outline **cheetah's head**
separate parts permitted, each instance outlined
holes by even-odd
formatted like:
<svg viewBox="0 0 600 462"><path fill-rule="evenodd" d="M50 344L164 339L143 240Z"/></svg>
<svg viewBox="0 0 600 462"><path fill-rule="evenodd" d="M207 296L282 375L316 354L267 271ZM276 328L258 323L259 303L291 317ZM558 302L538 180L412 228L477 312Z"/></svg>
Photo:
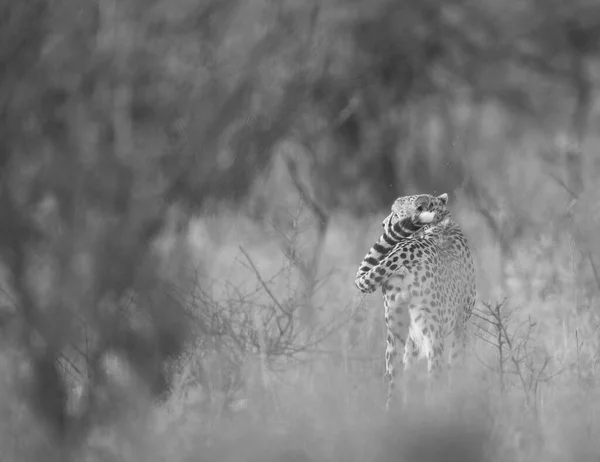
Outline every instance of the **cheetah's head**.
<svg viewBox="0 0 600 462"><path fill-rule="evenodd" d="M398 221L410 216L414 216L419 215L419 221L431 224L440 221L447 210L448 195L445 193L438 196L434 196L427 194L404 196L398 198L391 207L391 212L384 220L382 224L384 228L387 226L392 226Z"/></svg>

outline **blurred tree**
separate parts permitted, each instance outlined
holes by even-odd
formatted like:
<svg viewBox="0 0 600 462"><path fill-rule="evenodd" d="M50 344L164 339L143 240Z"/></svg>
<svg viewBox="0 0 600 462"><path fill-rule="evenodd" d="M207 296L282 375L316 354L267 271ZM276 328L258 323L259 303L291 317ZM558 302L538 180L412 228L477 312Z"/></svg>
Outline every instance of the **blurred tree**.
<svg viewBox="0 0 600 462"><path fill-rule="evenodd" d="M338 34L347 38L353 46L352 51L332 38L329 46L322 50L322 71L311 87L311 103L327 128L323 130L310 123L305 129L314 146L316 139L330 139L313 150L311 162L317 165L317 182L327 185L322 197L329 207L348 207L359 213L387 204L398 195L418 190L452 190L481 176L459 147L456 115L461 106L479 107L499 104L504 113L517 115L522 128L559 122L569 104L574 114L571 130L580 137L584 136L595 79L588 69L590 61L598 56L598 4L582 0L565 6L556 2L477 2L458 0L448 2L379 0L366 5L349 0L334 3L349 8L342 19L323 12L320 27L327 30L330 36ZM551 89L558 89L555 97L547 98ZM463 191L469 196L474 191L468 188Z"/></svg>
<svg viewBox="0 0 600 462"><path fill-rule="evenodd" d="M106 403L103 398L111 386L102 367L107 355L117 355L135 372L152 397L160 397L169 390L165 364L179 355L184 347L188 330L183 308L169 293L172 289L160 273L160 256L153 245L165 224L166 206L160 199L160 149L147 149L148 118L136 116L134 82L154 70L137 47L134 3L104 2L52 2L38 0L16 3L1 3L0 26L2 37L0 48L2 136L0 142L0 254L4 270L3 287L14 303L7 322L17 334L13 347L27 358L31 373L21 378L31 410L45 422L56 442L65 447L80 443L94 426L108 419L117 403ZM69 363L87 379L86 400L75 415L67 411L70 390L62 367Z"/></svg>

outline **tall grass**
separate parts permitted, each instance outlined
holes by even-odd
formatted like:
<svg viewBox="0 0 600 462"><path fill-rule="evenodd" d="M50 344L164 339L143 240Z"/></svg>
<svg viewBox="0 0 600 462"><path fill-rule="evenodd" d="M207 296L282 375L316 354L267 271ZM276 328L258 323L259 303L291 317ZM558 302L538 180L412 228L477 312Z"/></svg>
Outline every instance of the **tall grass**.
<svg viewBox="0 0 600 462"><path fill-rule="evenodd" d="M501 261L483 222L460 203L452 204L474 248L480 282L479 304L472 320L467 370L452 390L443 392L432 402L417 399L409 408L386 415L383 409L384 396L383 365L384 338L381 294L359 295L352 283L357 264L379 232L379 218L361 222L342 215L332 217L317 270L324 278L311 299L318 317L304 326L308 338L322 324L333 326L323 340L307 351L266 361L257 349L247 349L230 371L221 351L201 342L179 367L170 397L161 405L152 404L132 377L123 388L122 406L118 423L94 433L80 460L267 461L469 461L598 460L599 408L596 366L598 356L597 317L592 306L577 302L583 296L573 260L579 258L566 232L536 240L530 237L515 246L506 267L493 269ZM198 277L203 287L210 287L210 299L225 309L259 311L275 299L295 303L302 280L282 252L277 240L265 228L237 214L227 214L195 220L190 227L189 244L195 259L203 265ZM10 410L8 421L15 430L5 432L2 446L8 461L38 457L25 442L44 441L25 410L14 406L9 397L19 396L11 386L11 373L9 360L3 360L3 405ZM296 242L301 254L313 245L308 233ZM231 287L248 296L242 306L235 305ZM505 302L495 285L500 279L504 288ZM261 277L269 292L256 278ZM234 375L239 386L231 385Z"/></svg>
<svg viewBox="0 0 600 462"><path fill-rule="evenodd" d="M331 215L323 236L300 200L285 190L272 198L278 219L260 223L239 212L226 211L191 221L187 242L163 241L162 252L186 256L192 268L164 268L165 273L189 278L183 294L189 298L192 318L220 313L231 324L225 326L243 345L224 335L206 331L177 366L171 394L165 402L153 403L133 375L124 374L119 394L107 397L107 405L119 404L113 425L98 428L79 453L80 460L262 461L471 461L597 460L600 411L598 388L599 316L594 281L563 217L568 201L560 187L544 175L530 143L521 144L522 153L499 163L508 169L500 175L489 158L478 167L492 196L497 229L492 229L476 204L452 193L450 208L469 238L477 264L478 304L472 320L467 369L452 390L442 391L432 402L416 398L407 409L386 414L383 409L385 386L383 375L384 332L381 293L362 296L353 285L357 265L379 234L385 211L360 220L340 212ZM21 404L24 391L15 388L19 374L27 374L27 369L9 349L0 357L3 422L1 460L39 460L41 456L52 458L52 442ZM280 335L267 315L293 310L295 322L292 334ZM315 278L311 283L301 262L310 262L316 248L318 257L308 271ZM510 238L510 247L499 245L498 228ZM519 222L525 223L524 230L510 234Z"/></svg>
<svg viewBox="0 0 600 462"><path fill-rule="evenodd" d="M496 280L503 279L506 300L497 298L490 275L496 262L483 223L475 217L463 220L466 233L472 238L482 284L476 314L472 318L467 370L453 390L442 392L433 402L417 400L405 410L386 415L382 407L384 399L383 362L384 343L381 294L359 296L352 285L357 262L379 231L378 223L354 222L342 215L332 219L320 263L320 271L328 277L313 297L321 324L345 315L347 307L358 307L350 321L331 333L316 349L279 361L276 368L265 367L258 352L247 352L241 372L244 383L229 407L223 405L223 388L214 387L209 407L202 384L182 378L168 401L153 410L144 423L144 443L132 449L130 459L233 461L383 461L490 460L494 461L567 460L598 460L599 406L595 365L598 355L596 316L591 308L583 309L576 303L582 292L572 261L578 258L566 232L557 233L555 240L529 238L514 247L512 256L504 268L497 271ZM256 274L246 264L239 246L251 257L274 295L282 300L289 296L289 278L298 285L293 273L282 271L286 263L275 240L263 239L265 230L240 216L228 215L194 222L190 239L201 249L207 279L214 282L213 296L225 304L232 299L221 286L228 282L249 292L256 288ZM209 383L220 384L223 371L217 358L207 372ZM260 290L248 310L259 309L271 296ZM230 232L219 245L209 245L226 231ZM211 355L196 351L209 364ZM359 239L358 229L368 229ZM461 204L455 205L460 220Z"/></svg>

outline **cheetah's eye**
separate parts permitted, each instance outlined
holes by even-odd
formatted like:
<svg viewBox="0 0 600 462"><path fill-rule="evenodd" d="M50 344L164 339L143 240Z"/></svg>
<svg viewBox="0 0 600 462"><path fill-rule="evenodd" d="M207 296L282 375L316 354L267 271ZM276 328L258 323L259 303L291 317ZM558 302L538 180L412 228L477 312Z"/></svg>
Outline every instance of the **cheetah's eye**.
<svg viewBox="0 0 600 462"><path fill-rule="evenodd" d="M418 197L415 203L416 210L420 212L426 210L430 207L431 204L428 196L424 195L419 197Z"/></svg>
<svg viewBox="0 0 600 462"><path fill-rule="evenodd" d="M422 202L416 205L416 211L419 212L425 211L429 209L429 202Z"/></svg>

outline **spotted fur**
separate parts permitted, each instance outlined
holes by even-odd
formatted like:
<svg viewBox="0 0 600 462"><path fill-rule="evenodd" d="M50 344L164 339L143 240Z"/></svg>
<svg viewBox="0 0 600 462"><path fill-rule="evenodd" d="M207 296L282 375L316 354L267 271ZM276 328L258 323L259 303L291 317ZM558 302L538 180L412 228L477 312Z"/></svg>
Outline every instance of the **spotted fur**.
<svg viewBox="0 0 600 462"><path fill-rule="evenodd" d="M423 195L406 196L398 198L393 204L391 213L385 218L382 224L384 231L378 242L374 244L359 267L355 280L355 285L364 293L372 293L378 288L388 272L387 268L380 266L381 262L397 244L414 235L418 235L419 231L423 231L439 221L445 211L448 198L447 193L436 197L425 194ZM397 269L397 265L390 264L392 272Z"/></svg>
<svg viewBox="0 0 600 462"><path fill-rule="evenodd" d="M356 283L371 292L381 286L384 298L385 322L387 328L385 362L388 391L385 407L389 409L395 387L395 361L399 353L403 354L404 374L409 381L411 367L419 357L427 357L430 382L436 382L443 366L445 341L448 336L452 336L449 366L459 358L462 364L467 339L466 328L474 306L476 293L474 262L465 236L446 208L447 196L443 195L436 198L430 196L424 207L418 208L424 201L416 196L400 197L393 206L400 204L403 210L396 207L384 222L384 234L365 259L359 270ZM418 218L427 210L436 214L431 222L418 227L423 222ZM397 233L393 238L390 230L396 230L398 222L402 223L401 228L413 232ZM393 213L400 218L392 225ZM382 240L392 249L383 248ZM405 400L407 391L405 382Z"/></svg>

